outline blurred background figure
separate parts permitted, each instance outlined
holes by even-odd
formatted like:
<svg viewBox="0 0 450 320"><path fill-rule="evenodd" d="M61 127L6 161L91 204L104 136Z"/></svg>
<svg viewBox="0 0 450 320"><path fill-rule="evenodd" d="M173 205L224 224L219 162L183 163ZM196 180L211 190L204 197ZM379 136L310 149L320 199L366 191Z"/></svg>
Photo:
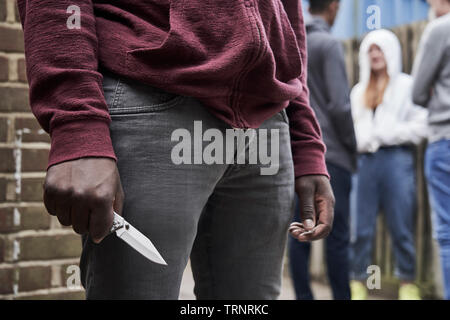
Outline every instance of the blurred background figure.
<svg viewBox="0 0 450 320"><path fill-rule="evenodd" d="M439 17L429 24L425 30L421 41L413 72L414 80L413 98L415 103L428 108L429 112L429 128L428 135L429 145L426 152L425 171L428 183L428 189L433 215L434 236L438 241L440 248L440 255L444 281L445 299L450 300L450 33L450 0L429 0L434 16Z"/></svg>
<svg viewBox="0 0 450 320"><path fill-rule="evenodd" d="M367 299L367 289L365 281L368 275L367 269L371 261L377 214L380 209L384 212L392 240L396 264L395 276L401 280L399 299L420 299L418 287L413 284L415 277L414 217L416 204L416 183L413 145L421 142L426 135L426 124L427 112L422 108L413 104L411 96L412 78L401 72L402 65L400 44L395 34L387 30L377 30L368 34L361 44L359 57L360 69L360 82L352 89L351 100L359 155L355 189L355 203L352 215L355 233L352 237L352 252L351 281L352 299Z"/></svg>
<svg viewBox="0 0 450 320"><path fill-rule="evenodd" d="M356 143L350 104L349 89L345 66L344 54L341 43L330 34L330 30L335 20L339 7L339 0L309 0L310 20L306 23L308 56L308 82L311 104L316 113L327 149L326 160L336 201L333 229L326 241L326 253L328 277L331 285L334 299L350 299L349 274L349 196L351 188L351 175L355 168L356 162ZM294 284L297 300L312 300L313 296L310 285L309 272L309 262L311 247L311 243L302 243L290 237L289 247L290 259L290 269ZM297 204L295 221L300 222L298 212L301 210Z"/></svg>

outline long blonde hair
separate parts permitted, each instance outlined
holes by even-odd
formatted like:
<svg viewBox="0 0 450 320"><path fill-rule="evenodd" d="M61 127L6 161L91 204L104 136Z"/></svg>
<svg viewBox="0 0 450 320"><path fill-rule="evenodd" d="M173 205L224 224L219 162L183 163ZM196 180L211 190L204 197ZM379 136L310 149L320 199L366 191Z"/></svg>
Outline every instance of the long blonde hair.
<svg viewBox="0 0 450 320"><path fill-rule="evenodd" d="M378 86L378 80L373 71L371 71L370 78L369 82L365 91L364 98L365 106L370 109L374 110L383 102L384 94L389 83L390 78L388 74L381 80L382 81L381 87Z"/></svg>

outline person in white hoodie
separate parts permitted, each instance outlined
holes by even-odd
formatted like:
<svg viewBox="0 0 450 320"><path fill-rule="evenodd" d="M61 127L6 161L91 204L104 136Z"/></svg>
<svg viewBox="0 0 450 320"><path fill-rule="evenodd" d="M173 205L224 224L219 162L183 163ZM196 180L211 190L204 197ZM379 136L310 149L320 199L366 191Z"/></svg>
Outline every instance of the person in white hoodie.
<svg viewBox="0 0 450 320"><path fill-rule="evenodd" d="M420 299L419 289L413 283L415 276L414 220L416 202L414 151L413 146L421 142L427 135L427 111L412 103L412 89L413 81L411 76L401 72L402 64L400 43L395 35L390 31L382 29L370 32L361 43L359 60L360 66L360 81L353 89L351 93L352 112L355 128L358 152L358 172L355 176L354 197L352 212L352 253L351 280L352 299L367 299L367 289L364 282L368 276L367 269L371 264L372 248L375 232L377 214L380 210L384 212L392 240L396 264L395 274L402 282L399 292L399 299Z"/></svg>

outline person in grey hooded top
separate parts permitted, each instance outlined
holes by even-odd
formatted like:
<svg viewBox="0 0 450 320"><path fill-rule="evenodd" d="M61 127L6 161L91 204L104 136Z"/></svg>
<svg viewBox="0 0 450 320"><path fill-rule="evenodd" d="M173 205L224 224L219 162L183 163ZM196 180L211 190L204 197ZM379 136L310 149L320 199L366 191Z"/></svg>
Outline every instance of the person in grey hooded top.
<svg viewBox="0 0 450 320"><path fill-rule="evenodd" d="M333 229L326 242L327 269L334 299L343 300L350 299L348 251L349 253L349 201L351 186L351 172L355 170L356 154L356 141L353 124L350 104L348 80L346 74L344 55L341 43L331 35L330 30L336 17L339 6L339 0L309 0L309 9L312 16L306 24L308 56L308 86L310 90L310 100L323 134L323 138L327 148L326 159L327 168L330 174L332 187L336 199ZM314 298L309 284L308 262L310 253L310 244L290 240L290 256L291 272L294 282L297 299L302 300L309 300Z"/></svg>
<svg viewBox="0 0 450 320"><path fill-rule="evenodd" d="M344 54L341 42L332 36L330 23L319 15L313 14L310 20L306 22L308 57L308 86L310 90L310 96L311 104L315 112L322 131L324 142L327 148L325 160L353 172L356 168L356 143L349 96L350 90L346 71Z"/></svg>
<svg viewBox="0 0 450 320"><path fill-rule="evenodd" d="M428 25L423 34L414 67L414 79L413 98L414 102L425 107L429 110L429 130L428 134L429 144L427 148L425 160L425 169L431 206L433 210L433 221L434 237L438 240L440 248L440 258L443 272L445 295L445 299L450 300L450 173L450 48L450 0L428 0L434 13L437 18Z"/></svg>

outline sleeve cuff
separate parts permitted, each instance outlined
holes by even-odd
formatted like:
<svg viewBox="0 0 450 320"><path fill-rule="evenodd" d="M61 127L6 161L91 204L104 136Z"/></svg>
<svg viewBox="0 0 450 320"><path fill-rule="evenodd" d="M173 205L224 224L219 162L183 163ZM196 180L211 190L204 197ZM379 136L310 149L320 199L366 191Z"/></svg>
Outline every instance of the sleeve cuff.
<svg viewBox="0 0 450 320"><path fill-rule="evenodd" d="M50 149L47 170L53 165L66 161L73 160L85 157L106 157L118 161L113 149L108 122L96 119L94 120L90 119L88 120L81 120L68 122L60 125L52 129L51 136L51 147Z"/></svg>
<svg viewBox="0 0 450 320"><path fill-rule="evenodd" d="M294 167L295 177L296 179L302 176L311 175L323 175L331 179L327 169L324 152L320 149L312 147L304 148L293 154Z"/></svg>

